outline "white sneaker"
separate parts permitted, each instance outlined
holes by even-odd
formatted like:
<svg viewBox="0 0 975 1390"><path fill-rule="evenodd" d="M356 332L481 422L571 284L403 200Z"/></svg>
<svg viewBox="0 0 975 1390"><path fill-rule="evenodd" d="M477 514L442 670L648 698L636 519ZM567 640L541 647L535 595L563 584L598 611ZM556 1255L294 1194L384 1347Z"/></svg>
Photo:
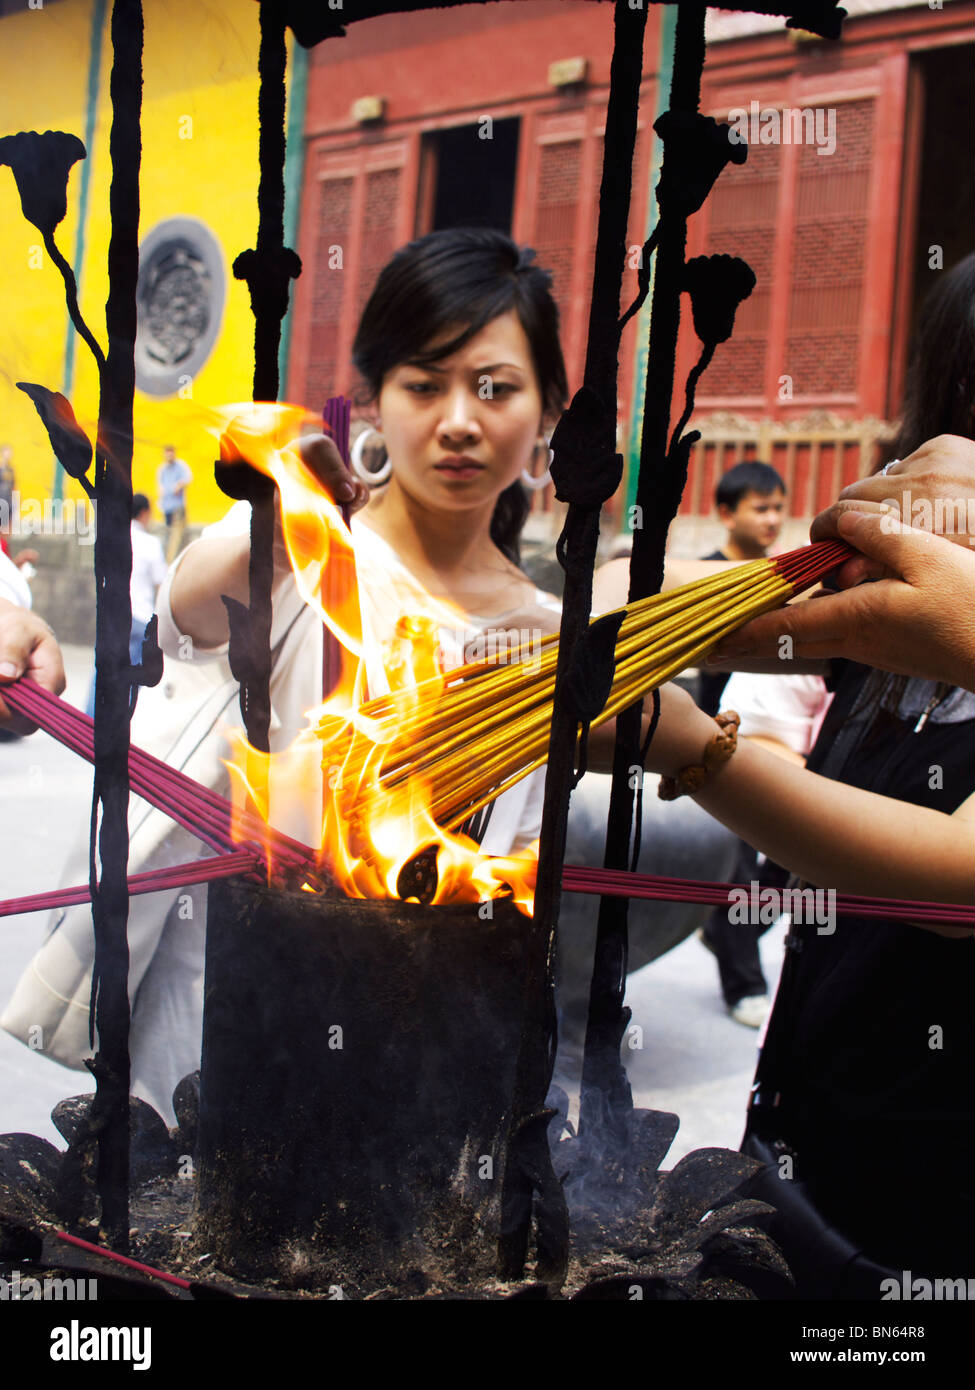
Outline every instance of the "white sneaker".
<svg viewBox="0 0 975 1390"><path fill-rule="evenodd" d="M765 1022L769 1012L771 1001L767 993L760 996L747 996L743 998L734 1006L729 1009L731 1017L737 1022L745 1026L757 1029L762 1027Z"/></svg>

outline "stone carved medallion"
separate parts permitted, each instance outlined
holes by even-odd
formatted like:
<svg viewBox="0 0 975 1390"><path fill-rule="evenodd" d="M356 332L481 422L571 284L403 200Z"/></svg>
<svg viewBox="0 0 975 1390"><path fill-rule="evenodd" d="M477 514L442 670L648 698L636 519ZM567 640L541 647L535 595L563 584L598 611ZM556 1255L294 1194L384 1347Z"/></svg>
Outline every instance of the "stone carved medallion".
<svg viewBox="0 0 975 1390"><path fill-rule="evenodd" d="M192 383L192 378L208 359L220 330L226 290L226 277L222 249L204 224L188 218L174 218L157 225L142 241L137 296L138 325L135 355L137 388L154 397L171 396Z"/></svg>

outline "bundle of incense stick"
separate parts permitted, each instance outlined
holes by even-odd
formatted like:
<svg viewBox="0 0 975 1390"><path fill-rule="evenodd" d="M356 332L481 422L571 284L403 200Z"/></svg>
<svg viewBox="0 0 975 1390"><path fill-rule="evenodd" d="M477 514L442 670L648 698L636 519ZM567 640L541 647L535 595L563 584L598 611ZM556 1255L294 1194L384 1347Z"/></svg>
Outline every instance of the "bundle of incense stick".
<svg viewBox="0 0 975 1390"><path fill-rule="evenodd" d="M343 461L349 465L350 447L349 447L352 399L343 396L329 397L323 409L323 424L334 440ZM329 629L325 628L323 638L322 693L325 699L337 682L341 668L341 650L337 639ZM326 569L322 585L322 601L326 611L334 611L335 594L330 579L330 571ZM341 511L347 526L350 518L349 505L342 505Z"/></svg>
<svg viewBox="0 0 975 1390"><path fill-rule="evenodd" d="M688 902L724 908L731 905L730 895L743 890L747 893L752 886L649 875L566 864L563 869L562 886L565 891L596 895L621 896L645 900ZM965 927L975 925L975 909L971 905L919 900L881 898L836 892L830 906L839 914ZM807 887L790 891L800 894L819 891ZM781 890L780 901L793 901L787 897L790 890Z"/></svg>
<svg viewBox="0 0 975 1390"><path fill-rule="evenodd" d="M564 892L597 895L622 896L635 899L694 903L722 908L732 905L730 895L750 886L708 881L700 881L566 864L561 875ZM220 856L132 875L127 881L130 896L240 875L249 875L259 883L266 878L266 863L257 846ZM975 906L934 901L880 898L836 892L829 906L838 914L962 927L975 926ZM89 885L83 884L0 901L0 918L83 903L90 899Z"/></svg>
<svg viewBox="0 0 975 1390"><path fill-rule="evenodd" d="M548 750L558 654L558 636L548 637L530 653L521 649L450 671L447 676L359 705L351 721L328 715L317 728L323 744L323 765L341 766L343 792L339 793L339 812L354 824L367 810L364 800L386 797L414 779L430 788L430 814L443 829L456 830L466 818L544 763ZM684 669L705 657L721 640L750 619L775 608L811 586L853 553L842 542L821 542L773 558L757 560L625 606L619 630L611 695L595 724L605 722Z"/></svg>
<svg viewBox="0 0 975 1390"><path fill-rule="evenodd" d="M247 874L259 884L267 880L266 860L257 845L219 855L129 875L127 880L129 897ZM0 918L4 917L77 905L90 900L90 884L70 886L16 898L0 900Z"/></svg>
<svg viewBox="0 0 975 1390"><path fill-rule="evenodd" d="M253 825L260 842L237 847L211 858L154 870L129 877L129 893L152 892L238 874L253 875L259 880L266 876L268 850L293 875L306 879L308 888L314 881L315 852L265 825ZM133 790L191 830L212 847L229 846L231 804L134 746L129 753L129 767ZM640 874L565 864L562 879L565 891L724 906L737 885ZM5 700L12 708L30 717L54 738L92 762L92 720L26 677L2 688ZM975 909L971 905L835 894L835 910L840 913L960 926L975 924ZM89 885L84 884L0 902L0 917L84 902L89 898Z"/></svg>
<svg viewBox="0 0 975 1390"><path fill-rule="evenodd" d="M245 809L237 815L237 834L246 838L246 843L236 844L233 835L234 808L223 797L139 748L131 746L128 762L131 791L162 811L201 840L219 856L234 856L247 850L261 858L270 858L278 870L314 881L316 854L314 850L271 826L258 815ZM23 678L4 688L4 701L14 710L35 722L56 740L90 763L94 763L93 720L30 679ZM157 888L167 887L166 870L155 871ZM242 859L237 861L238 872L246 868ZM178 865L170 872L179 873Z"/></svg>

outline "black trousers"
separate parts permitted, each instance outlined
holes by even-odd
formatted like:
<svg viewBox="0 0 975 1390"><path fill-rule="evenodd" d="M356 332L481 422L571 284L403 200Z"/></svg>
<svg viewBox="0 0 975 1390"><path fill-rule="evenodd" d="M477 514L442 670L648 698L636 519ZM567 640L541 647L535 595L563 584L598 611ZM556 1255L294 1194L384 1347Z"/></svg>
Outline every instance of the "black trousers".
<svg viewBox="0 0 975 1390"><path fill-rule="evenodd" d="M746 924L729 921L728 907L715 909L704 928L704 938L717 959L722 993L729 1008L733 1008L742 998L769 993L768 985L762 970L758 942L771 924ZM783 887L790 876L781 866L767 860L759 867L756 851L744 841L740 841L738 859L731 882L747 885L756 880L763 887Z"/></svg>

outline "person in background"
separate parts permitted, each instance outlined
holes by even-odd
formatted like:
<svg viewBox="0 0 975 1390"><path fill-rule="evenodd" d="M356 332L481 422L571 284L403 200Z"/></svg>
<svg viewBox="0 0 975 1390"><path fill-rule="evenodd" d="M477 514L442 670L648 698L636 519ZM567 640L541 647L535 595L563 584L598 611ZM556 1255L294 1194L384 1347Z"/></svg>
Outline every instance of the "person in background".
<svg viewBox="0 0 975 1390"><path fill-rule="evenodd" d="M776 470L763 461L738 463L722 476L715 491L715 507L728 535L720 548L702 558L709 560L744 562L765 557L780 533L786 496L785 483ZM761 964L758 941L762 930L730 922L727 908L716 908L699 934L700 942L716 956L724 1000L732 1018L743 1026L759 1028L764 1022L771 1002ZM778 866L763 860L760 870L756 849L742 840L732 882L749 883L754 879L781 885L786 876ZM712 716L718 713L730 674L706 671L699 676L698 707ZM766 701L775 702L775 687L781 677L767 677ZM770 734L761 719L754 729L742 727L742 734ZM788 754L789 747L779 739L779 748ZM808 742L797 754L808 752Z"/></svg>
<svg viewBox="0 0 975 1390"><path fill-rule="evenodd" d="M191 470L184 460L177 458L174 446L166 445L163 450L164 460L157 473L157 481L159 493L159 507L164 517L167 530L166 563L172 563L179 550L186 522L185 492L193 477Z"/></svg>
<svg viewBox="0 0 975 1390"><path fill-rule="evenodd" d="M736 464L722 476L715 491L715 508L728 534L720 547L703 558L709 561L731 561L741 563L765 557L779 536L784 513L786 491L784 482L776 470L765 462L753 461ZM713 716L718 713L724 687L729 678L728 673L701 672L697 701L699 708Z"/></svg>
<svg viewBox="0 0 975 1390"><path fill-rule="evenodd" d="M724 690L723 704L741 716L739 735L794 764L803 767L832 699L821 675L781 675L734 672ZM728 908L716 908L698 935L703 945L716 957L723 997L732 1019L745 1026L759 1028L766 1020L771 1000L760 957L759 940L775 923L733 920ZM790 879L789 872L741 839L733 881L747 886L756 881L761 888L783 889Z"/></svg>
<svg viewBox="0 0 975 1390"><path fill-rule="evenodd" d="M130 637L130 659L134 665L141 661L141 651L146 627L154 613L156 593L166 576L168 567L160 540L148 530L151 519L151 503L145 494L137 493L133 495L131 531L132 549L132 568L130 590L132 614L132 625Z"/></svg>
<svg viewBox="0 0 975 1390"><path fill-rule="evenodd" d="M11 554L8 538L12 532L14 523L14 495L16 479L12 463L12 448L8 445L2 445L0 449L0 553L10 558L18 568L33 565L39 558L38 552L33 549L22 550L15 555ZM34 571L28 570L24 578L31 578Z"/></svg>
<svg viewBox="0 0 975 1390"><path fill-rule="evenodd" d="M0 527L8 525L12 517L13 499L13 493L15 485L15 475L12 463L12 448L8 445L1 445L0 450Z"/></svg>
<svg viewBox="0 0 975 1390"><path fill-rule="evenodd" d="M151 517L151 505L146 494L135 493L132 500L131 541L132 545L132 566L130 586L131 608L132 612L129 649L130 662L134 665L139 664L147 624L153 615L157 590L167 575L168 567L160 540L149 532L148 527ZM95 701L95 682L93 677L86 711L93 718Z"/></svg>

